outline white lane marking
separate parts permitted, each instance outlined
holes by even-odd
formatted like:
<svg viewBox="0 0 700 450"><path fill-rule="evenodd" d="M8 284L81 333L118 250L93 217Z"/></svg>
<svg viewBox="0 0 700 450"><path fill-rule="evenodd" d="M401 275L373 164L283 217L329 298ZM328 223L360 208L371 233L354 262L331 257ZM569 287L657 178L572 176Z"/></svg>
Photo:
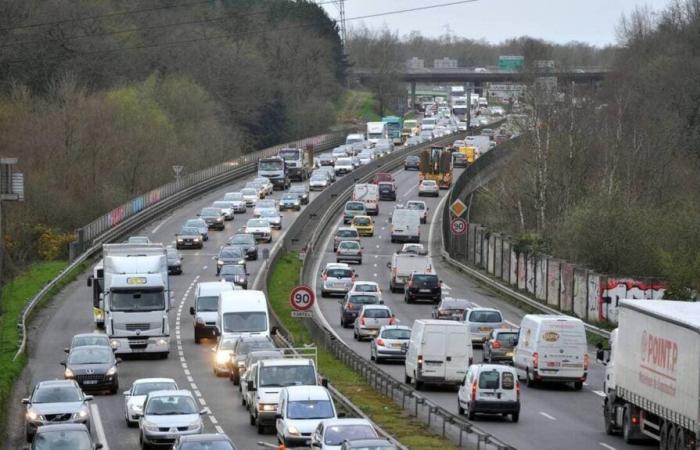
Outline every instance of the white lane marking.
<svg viewBox="0 0 700 450"><path fill-rule="evenodd" d="M443 283L442 286L443 289L449 290L451 289L447 284Z"/></svg>
<svg viewBox="0 0 700 450"><path fill-rule="evenodd" d="M209 267L205 265L205 267L204 265L202 270L205 270Z"/></svg>
<svg viewBox="0 0 700 450"><path fill-rule="evenodd" d="M211 422L213 423L211 424L217 425L218 423L217 419L212 415L209 416Z"/></svg>
<svg viewBox="0 0 700 450"><path fill-rule="evenodd" d="M592 390L591 392L601 397L606 397L606 394L604 392L600 391Z"/></svg>
<svg viewBox="0 0 700 450"><path fill-rule="evenodd" d="M605 448L609 450L617 450L616 448L605 443L601 442L599 442L600 445Z"/></svg>
<svg viewBox="0 0 700 450"><path fill-rule="evenodd" d="M218 425L216 425L215 428L217 432L217 433L222 434L224 434L224 431L222 427Z"/></svg>
<svg viewBox="0 0 700 450"><path fill-rule="evenodd" d="M95 403L90 403L90 408L93 424L94 422L98 442L102 443L102 449L109 450L109 447L104 430L101 418L98 407Z"/></svg>
<svg viewBox="0 0 700 450"><path fill-rule="evenodd" d="M554 417L544 412L540 411L539 414L553 421L554 421L558 420Z"/></svg>
<svg viewBox="0 0 700 450"><path fill-rule="evenodd" d="M405 194L403 194L403 197L407 197L410 193L418 187L418 184L415 184L413 187L408 190L407 190Z"/></svg>
<svg viewBox="0 0 700 450"><path fill-rule="evenodd" d="M376 277L377 277L377 273L374 273L373 276Z"/></svg>
<svg viewBox="0 0 700 450"><path fill-rule="evenodd" d="M173 216L169 216L161 221L151 232L151 234L155 234L169 219L169 218Z"/></svg>

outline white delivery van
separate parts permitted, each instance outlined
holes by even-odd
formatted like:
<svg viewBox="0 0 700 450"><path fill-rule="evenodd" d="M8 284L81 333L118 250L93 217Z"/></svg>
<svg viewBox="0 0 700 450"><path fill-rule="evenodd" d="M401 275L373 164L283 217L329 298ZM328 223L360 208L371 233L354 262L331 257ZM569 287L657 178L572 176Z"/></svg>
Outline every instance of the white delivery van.
<svg viewBox="0 0 700 450"><path fill-rule="evenodd" d="M432 272L432 266L428 257L424 255L410 254L412 253L402 254L397 253L392 256L392 261L386 265L391 270L389 286L391 292L403 292L405 283L407 279L412 272L420 272L418 273Z"/></svg>
<svg viewBox="0 0 700 450"><path fill-rule="evenodd" d="M270 336L269 316L266 297L262 291L254 290L235 290L221 292L219 296L217 330L221 339L234 339L246 335L259 335Z"/></svg>
<svg viewBox="0 0 700 450"><path fill-rule="evenodd" d="M580 390L587 376L589 357L587 351L587 340L583 322L578 318L561 315L527 314L522 319L517 343L514 349L513 362L520 379L526 379L528 386L532 386L539 382L573 383L575 389Z"/></svg>
<svg viewBox="0 0 700 450"><path fill-rule="evenodd" d="M391 219L391 243L402 242L409 242L420 243L420 234L421 212L420 210L400 208L394 210Z"/></svg>
<svg viewBox="0 0 700 450"><path fill-rule="evenodd" d="M421 131L431 131L436 127L437 123L437 119L432 117L424 117L421 123L420 127Z"/></svg>
<svg viewBox="0 0 700 450"><path fill-rule="evenodd" d="M491 141L489 136L485 135L476 135L472 136L466 136L464 140L467 147L475 147L478 151L477 157L484 154L489 151Z"/></svg>
<svg viewBox="0 0 700 450"><path fill-rule="evenodd" d="M462 383L473 360L473 353L468 326L464 322L430 319L419 319L414 322L406 356L405 371L405 383L413 382L414 386L419 391L424 383L449 384L457 386Z"/></svg>
<svg viewBox="0 0 700 450"><path fill-rule="evenodd" d="M388 130L386 122L367 122L367 141L372 144L376 144L380 140L388 139Z"/></svg>
<svg viewBox="0 0 700 450"><path fill-rule="evenodd" d="M194 335L195 344L199 344L201 339L210 337L215 338L218 333L217 321L218 315L219 295L221 292L234 290L234 284L229 282L222 281L218 282L201 282L196 285L194 300L194 306L190 306L190 313L193 317Z"/></svg>
<svg viewBox="0 0 700 450"><path fill-rule="evenodd" d="M364 203L366 211L368 215L379 215L379 192L378 185L367 183L355 184L352 199L354 201L359 201Z"/></svg>

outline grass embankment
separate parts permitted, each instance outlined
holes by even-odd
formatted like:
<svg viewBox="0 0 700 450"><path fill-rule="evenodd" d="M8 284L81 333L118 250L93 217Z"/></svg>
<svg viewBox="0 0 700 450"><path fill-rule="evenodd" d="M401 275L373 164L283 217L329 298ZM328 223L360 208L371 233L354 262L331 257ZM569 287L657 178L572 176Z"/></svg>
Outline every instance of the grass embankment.
<svg viewBox="0 0 700 450"><path fill-rule="evenodd" d="M0 419L1 435L5 436L5 429L9 407L7 403L10 399L13 386L26 364L26 357L23 353L17 359L13 360L18 348L20 334L17 324L25 304L39 292L49 281L57 276L67 265L67 261L52 261L38 263L31 266L27 272L7 282L2 291L0 302L0 371ZM67 279L51 290L47 299L51 298L78 275L84 268L83 264L70 273Z"/></svg>
<svg viewBox="0 0 700 450"><path fill-rule="evenodd" d="M370 92L358 90L347 90L339 103L337 116L340 123L349 123L366 122L381 121L381 117L379 114L378 102ZM384 115L392 115L393 113L386 111Z"/></svg>
<svg viewBox="0 0 700 450"><path fill-rule="evenodd" d="M318 362L320 372L331 381L334 387L338 389L376 423L403 444L414 450L441 448L446 450L457 449L455 445L433 433L421 422L411 417L389 398L377 392L356 372L322 348L318 348ZM311 337L302 320L292 318L289 302L289 291L299 284L299 273L301 262L298 257L298 253L292 252L281 257L273 267L268 286L269 300L276 313L286 329L290 332L296 345L312 344Z"/></svg>

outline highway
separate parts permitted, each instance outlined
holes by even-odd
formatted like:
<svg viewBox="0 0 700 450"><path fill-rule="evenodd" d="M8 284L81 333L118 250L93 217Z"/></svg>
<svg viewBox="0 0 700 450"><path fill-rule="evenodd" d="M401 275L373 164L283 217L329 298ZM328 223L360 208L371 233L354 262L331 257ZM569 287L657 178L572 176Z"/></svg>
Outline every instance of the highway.
<svg viewBox="0 0 700 450"><path fill-rule="evenodd" d="M207 432L223 432L233 439L239 449L256 449L258 440L277 443L274 435L259 436L254 427L249 425L247 412L241 404L238 389L226 378L215 378L212 369L213 347L216 342L203 340L200 345L194 344L192 320L189 314L189 306L193 305L193 290L198 281L216 281L214 258L222 244L253 215L251 207L246 214L237 214L234 220L226 223L226 230L222 232L211 230L202 250L183 250L183 275L169 277L175 292L174 308L170 311L171 351L169 359L126 359L119 367L120 394L114 395L96 395L91 407L93 415L93 432L108 450L140 449L138 428L128 428L125 422L123 405L124 397L121 393L129 388L134 379L148 377L172 377L180 388L189 389L197 396L202 407L210 408L211 414L203 418ZM59 364L64 359L64 347L70 346L70 340L75 333L94 331L91 290L86 285L87 273L83 273L37 314L30 327L30 348L28 365L20 382L28 395L35 383L48 379L62 379L63 369ZM240 190L247 180L242 180L187 203L172 211L170 215L134 234L148 236L153 242L174 243L174 235L187 219L194 218L202 208L223 197L225 192ZM18 402L12 404L8 443L5 448L17 449L24 447L24 409ZM300 212L283 212L283 227L281 231L273 231L273 243L259 245L261 257L263 248L273 246ZM248 261L251 286L260 269L262 261ZM279 199L283 192L275 191L273 197Z"/></svg>
<svg viewBox="0 0 700 450"><path fill-rule="evenodd" d="M522 389L522 406L519 424L506 419L482 416L476 418L476 425L516 448L524 450L536 450L562 448L586 450L598 448L610 449L634 448L625 445L620 438L607 436L603 431L602 400L603 367L593 361L590 368L588 381L579 393L572 388L548 386ZM443 281L443 296L468 299L481 306L495 307L501 310L508 321L517 326L524 313L441 261L440 254L440 204L446 197L446 191L441 191L440 198L417 196L418 172L401 170L394 172L397 188L397 198L399 202L417 199L423 199L429 207L429 224L421 226L421 242L429 248L433 266ZM362 238L364 252L362 265L353 265L360 281L375 281L379 283L385 304L389 306L403 325L411 326L414 320L431 317L433 305L428 303L404 304L402 294L392 294L389 289L389 270L386 266L394 252L399 251L401 244L390 243L390 218L395 202L383 201L375 223L375 236ZM323 256L315 261L317 278L313 281L321 311L330 328L334 330L344 342L368 360L370 343L354 341L352 328L343 329L339 326L340 312L339 297L322 298L320 273L327 262L336 262L332 246L331 232L341 225L341 216L325 237ZM420 393L456 414L457 410L457 397L456 390L428 386ZM382 363L381 367L399 381L404 382L404 367L402 363ZM475 350L475 361L482 361L481 349ZM455 169L455 179L463 170ZM595 350L591 347L588 354L595 355Z"/></svg>

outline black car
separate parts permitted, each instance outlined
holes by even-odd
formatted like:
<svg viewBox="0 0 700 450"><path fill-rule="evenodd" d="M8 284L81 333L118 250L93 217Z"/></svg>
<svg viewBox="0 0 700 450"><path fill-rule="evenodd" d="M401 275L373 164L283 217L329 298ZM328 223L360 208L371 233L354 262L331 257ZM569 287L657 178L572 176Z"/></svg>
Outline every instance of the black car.
<svg viewBox="0 0 700 450"><path fill-rule="evenodd" d="M457 152L453 153L453 167L466 167L468 166L468 162L465 155L462 153Z"/></svg>
<svg viewBox="0 0 700 450"><path fill-rule="evenodd" d="M289 190L289 193L298 195L302 205L305 205L309 203L309 190L307 186L303 185L292 186Z"/></svg>
<svg viewBox="0 0 700 450"><path fill-rule="evenodd" d="M180 232L175 235L176 239L176 249L191 248L195 248L202 249L204 240L199 229L194 227L183 227Z"/></svg>
<svg viewBox="0 0 700 450"><path fill-rule="evenodd" d="M175 275L179 275L183 273L182 268L182 257L176 249L170 247L165 251L167 251L168 273Z"/></svg>
<svg viewBox="0 0 700 450"><path fill-rule="evenodd" d="M238 265L242 265L245 269L246 265L246 251L242 247L232 246L225 246L221 248L221 249L217 257L216 272L217 275L220 275L220 271L223 266L231 264Z"/></svg>
<svg viewBox="0 0 700 450"><path fill-rule="evenodd" d="M440 302L441 298L441 287L442 283L436 274L432 273L417 272L413 272L408 278L405 285L405 290L404 303L412 303L416 300L431 300L436 304Z"/></svg>
<svg viewBox="0 0 700 450"><path fill-rule="evenodd" d="M410 155L406 157L404 164L404 170L420 170L420 158L414 155Z"/></svg>
<svg viewBox="0 0 700 450"><path fill-rule="evenodd" d="M65 379L74 379L84 391L100 391L107 390L112 394L116 394L119 388L117 366L122 360L115 357L112 349L104 346L83 346L74 348L68 353L67 361L60 364L65 367L64 376Z"/></svg>
<svg viewBox="0 0 700 450"><path fill-rule="evenodd" d="M340 300L340 323L341 327L347 327L353 325L360 311L364 305L373 305L382 303L376 294L367 292L352 292L345 295L345 300Z"/></svg>
<svg viewBox="0 0 700 450"><path fill-rule="evenodd" d="M219 274L221 280L234 283L236 285L240 286L244 289L247 289L248 283L248 274L245 266L237 264L226 264L221 266Z"/></svg>
<svg viewBox="0 0 700 450"><path fill-rule="evenodd" d="M252 234L244 233L238 233L229 238L227 244L228 246L237 247L241 248L245 253L245 258L248 260L257 260L259 256L258 251L257 243L254 236Z"/></svg>
<svg viewBox="0 0 700 450"><path fill-rule="evenodd" d="M206 207L201 210L200 214L197 215L204 219L207 225L210 229L225 230L224 216L222 212L221 208L211 207Z"/></svg>
<svg viewBox="0 0 700 450"><path fill-rule="evenodd" d="M379 200L396 201L397 196L396 189L393 182L379 182L378 185L379 196Z"/></svg>

